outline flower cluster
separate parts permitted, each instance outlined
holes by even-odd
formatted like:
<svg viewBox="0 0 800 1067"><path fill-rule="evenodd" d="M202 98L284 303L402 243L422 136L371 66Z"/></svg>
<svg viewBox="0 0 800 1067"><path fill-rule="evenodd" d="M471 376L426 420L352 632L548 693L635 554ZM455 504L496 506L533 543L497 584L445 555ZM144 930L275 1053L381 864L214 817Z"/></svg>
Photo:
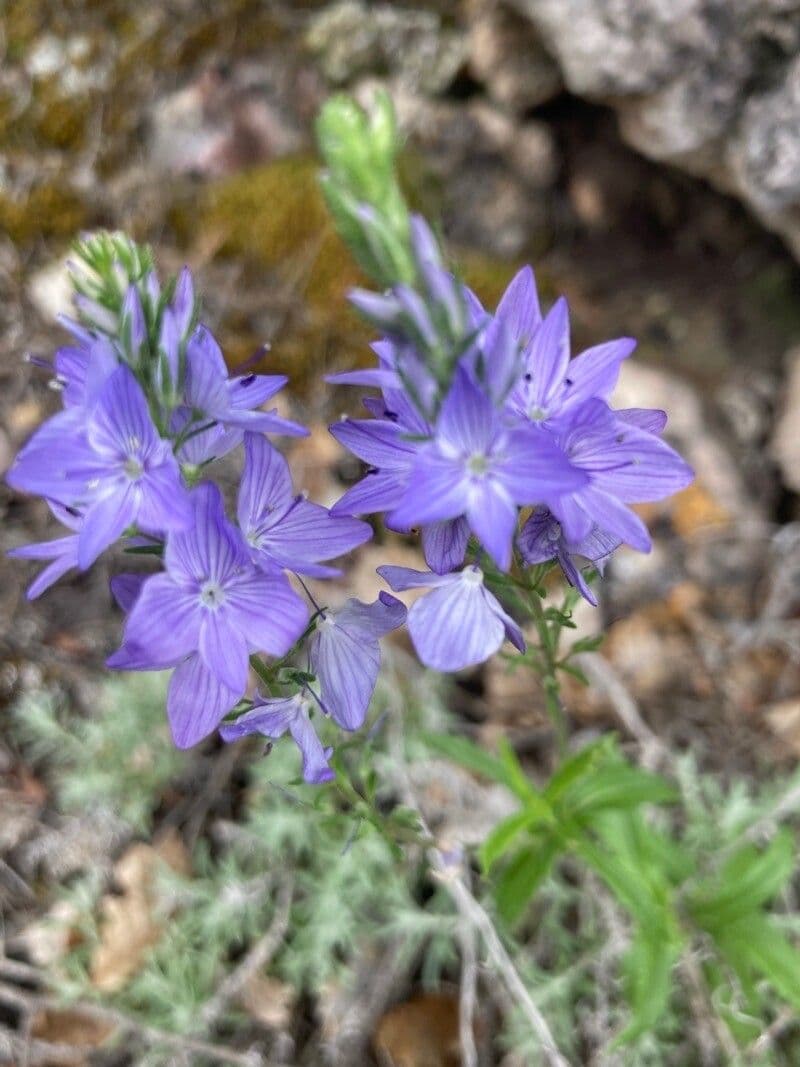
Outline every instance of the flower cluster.
<svg viewBox="0 0 800 1067"><path fill-rule="evenodd" d="M380 665L379 638L405 620L405 607L386 593L371 606L352 599L336 612L306 602L289 575L328 578L341 573L329 564L371 537L371 527L357 518L333 513L295 493L286 461L264 434L304 435L303 427L261 407L285 384L285 377L247 373L230 376L217 341L199 319L192 279L188 269L162 290L147 252L118 235L101 235L78 246L80 262L74 269L77 318L63 320L73 340L57 351L51 365L63 405L22 448L6 478L13 488L45 497L55 517L70 531L66 536L12 550L12 556L49 561L27 594L35 598L73 567L83 571L117 541L130 550L160 558L159 573L122 573L112 579L112 591L127 616L121 648L107 662L118 670L172 670L167 709L175 744L189 747L216 730L233 711L240 716L220 728L225 740L255 731L276 739L288 730L301 749L306 780L319 782L334 776L311 720L316 709L346 730L357 730L364 722ZM220 489L206 477L210 463L242 444L244 467L239 489L236 524L227 517ZM267 697L249 695L250 665L271 685ZM302 644L307 647L308 671L292 666Z"/></svg>
<svg viewBox="0 0 800 1067"><path fill-rule="evenodd" d="M409 611L409 628L417 652L424 664L447 672L487 660L507 638L524 649L522 634L483 579L554 560L587 600L595 602L582 568L589 565L599 571L621 543L648 552L651 542L645 525L628 504L659 500L688 485L692 470L660 436L666 421L664 412L640 409L615 410L608 405L623 361L636 345L628 337L599 345L571 358L567 302L562 297L543 318L532 271L527 266L513 279L493 315L444 268L434 238L421 218L411 221L411 242L417 267L417 289L400 283L381 296L356 291L352 301L385 335L374 347L379 367L330 377L331 382L378 387L381 396L364 400L371 419L344 419L330 428L333 436L367 465L366 475L333 507L333 515L383 513L386 526L402 533L418 527L429 573L388 566L379 571L394 590L430 587Z"/></svg>

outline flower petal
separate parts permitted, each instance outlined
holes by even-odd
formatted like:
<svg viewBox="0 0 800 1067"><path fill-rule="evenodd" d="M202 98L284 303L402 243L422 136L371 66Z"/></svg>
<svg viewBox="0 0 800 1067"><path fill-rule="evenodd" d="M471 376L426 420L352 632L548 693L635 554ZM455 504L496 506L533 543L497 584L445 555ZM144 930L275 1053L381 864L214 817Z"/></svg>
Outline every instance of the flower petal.
<svg viewBox="0 0 800 1067"><path fill-rule="evenodd" d="M191 747L213 732L224 717L236 704L240 696L220 683L205 666L198 655L192 655L176 668L170 681L167 700L167 711L173 739L177 747L183 749Z"/></svg>
<svg viewBox="0 0 800 1067"><path fill-rule="evenodd" d="M469 537L469 525L464 517L446 520L423 526L421 533L422 546L426 562L433 571L443 574L453 570L463 562Z"/></svg>
<svg viewBox="0 0 800 1067"><path fill-rule="evenodd" d="M161 573L150 577L144 582L126 620L122 648L106 662L111 668L148 670L172 667L197 648L200 626L200 608L196 596L181 590L167 574Z"/></svg>

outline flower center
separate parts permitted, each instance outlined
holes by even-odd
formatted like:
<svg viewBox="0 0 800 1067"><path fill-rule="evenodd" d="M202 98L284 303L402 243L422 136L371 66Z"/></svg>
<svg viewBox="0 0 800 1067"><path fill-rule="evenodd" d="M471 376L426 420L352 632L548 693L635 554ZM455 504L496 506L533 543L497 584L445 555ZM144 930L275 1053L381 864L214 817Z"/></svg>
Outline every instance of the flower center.
<svg viewBox="0 0 800 1067"><path fill-rule="evenodd" d="M538 406L532 406L529 410L528 414L530 419L535 422L541 422L547 419L548 413L546 410Z"/></svg>
<svg viewBox="0 0 800 1067"><path fill-rule="evenodd" d="M480 585L483 581L483 573L479 567L472 565L465 567L462 573L462 580L469 585Z"/></svg>
<svg viewBox="0 0 800 1067"><path fill-rule="evenodd" d="M144 474L144 467L140 460L134 456L129 456L124 463L124 471L127 477L132 480L138 480Z"/></svg>
<svg viewBox="0 0 800 1067"><path fill-rule="evenodd" d="M208 581L200 588L200 599L202 604L211 610L215 610L225 602L225 591L218 582Z"/></svg>
<svg viewBox="0 0 800 1067"><path fill-rule="evenodd" d="M467 463L467 469L470 474L476 477L482 477L486 475L489 469L489 459L485 454L479 453L475 453L468 458Z"/></svg>

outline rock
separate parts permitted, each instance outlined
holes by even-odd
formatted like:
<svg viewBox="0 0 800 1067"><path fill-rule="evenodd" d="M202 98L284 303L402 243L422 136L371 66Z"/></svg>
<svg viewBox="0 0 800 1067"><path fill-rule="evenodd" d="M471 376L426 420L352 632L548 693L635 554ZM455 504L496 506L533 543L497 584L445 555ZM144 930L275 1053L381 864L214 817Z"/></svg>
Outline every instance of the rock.
<svg viewBox="0 0 800 1067"><path fill-rule="evenodd" d="M397 88L393 93L401 130L421 149L427 165L440 180L444 200L442 214L446 233L451 240L502 257L513 257L528 249L536 236L549 232L552 218L546 194L554 184L560 163L553 136L546 123L532 121L519 125L499 109L479 100L462 103L434 100Z"/></svg>
<svg viewBox="0 0 800 1067"><path fill-rule="evenodd" d="M698 483L713 503L707 502L707 510L712 506L721 514L736 515L754 512L755 504L729 451L711 430L698 394L689 384L664 371L629 359L623 366L618 387L614 395L614 407L648 407L667 410L670 414L666 435L695 469Z"/></svg>
<svg viewBox="0 0 800 1067"><path fill-rule="evenodd" d="M780 469L784 485L795 492L800 491L800 436L798 432L798 421L800 417L800 347L795 347L786 356L787 371L782 409L776 423L770 446L771 453Z"/></svg>
<svg viewBox="0 0 800 1067"><path fill-rule="evenodd" d="M477 80L486 84L488 94L492 100L516 113L521 113L547 102L560 92L563 84L558 66L542 46L530 22L511 9L493 0L478 0L469 7L469 70Z"/></svg>
<svg viewBox="0 0 800 1067"><path fill-rule="evenodd" d="M467 49L465 36L458 31L444 28L438 15L431 11L400 9L392 5L369 5L359 0L341 0L325 9L312 20L306 39L308 46L318 57L323 74L333 84L344 84L369 73L386 72L408 87L424 94L440 94L451 85L466 59Z"/></svg>
<svg viewBox="0 0 800 1067"><path fill-rule="evenodd" d="M771 229L781 234L800 259L800 60L800 6L796 0L738 0L726 5L714 0L510 0L518 13L529 19L546 50L556 58L567 88L575 94L610 105L618 113L623 139L645 155L707 179L723 191L736 194Z"/></svg>
<svg viewBox="0 0 800 1067"><path fill-rule="evenodd" d="M177 174L200 174L218 177L235 173L242 169L293 153L305 145L306 138L301 117L297 112L297 87L306 75L271 55L265 63L241 63L230 70L208 67L192 83L156 102L150 112L149 161L156 169ZM315 96L313 85L308 91Z"/></svg>
<svg viewBox="0 0 800 1067"><path fill-rule="evenodd" d="M60 314L72 315L74 309L72 305L73 288L66 264L66 260L62 259L39 270L32 275L28 283L28 295L32 303L43 319L49 323L55 322Z"/></svg>

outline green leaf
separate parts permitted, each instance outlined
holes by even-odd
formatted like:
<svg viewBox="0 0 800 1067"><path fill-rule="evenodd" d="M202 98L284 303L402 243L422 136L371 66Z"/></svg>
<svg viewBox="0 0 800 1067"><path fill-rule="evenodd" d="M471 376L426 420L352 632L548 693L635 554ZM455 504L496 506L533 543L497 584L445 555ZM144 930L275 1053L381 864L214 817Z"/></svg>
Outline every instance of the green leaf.
<svg viewBox="0 0 800 1067"><path fill-rule="evenodd" d="M537 797L522 810L513 814L495 826L481 846L479 854L483 869L487 872L508 849L520 833L532 827L554 821L554 816L549 804Z"/></svg>
<svg viewBox="0 0 800 1067"><path fill-rule="evenodd" d="M600 763L607 760L615 751L615 740L613 736L607 735L586 746L577 753L565 760L551 778L543 793L544 797L554 804L568 787Z"/></svg>
<svg viewBox="0 0 800 1067"><path fill-rule="evenodd" d="M780 996L796 1008L800 1009L800 952L789 942L771 919L762 914L752 914L743 917L737 922L713 934L715 941L746 984L750 977L741 971L745 968L750 968L768 980Z"/></svg>
<svg viewBox="0 0 800 1067"><path fill-rule="evenodd" d="M554 837L548 836L535 844L520 851L511 861L503 872L495 888L495 899L499 913L507 924L512 925L520 918L537 888L548 873L560 847L558 840Z"/></svg>
<svg viewBox="0 0 800 1067"><path fill-rule="evenodd" d="M592 652L598 649L605 637L604 633L579 639L572 644L570 648L570 655L573 655L586 652Z"/></svg>
<svg viewBox="0 0 800 1067"><path fill-rule="evenodd" d="M585 818L595 812L611 809L627 809L636 808L645 803L662 804L675 802L678 798L678 792L674 786L661 777L620 762L596 768L576 781L563 797L562 802L572 818Z"/></svg>
<svg viewBox="0 0 800 1067"><path fill-rule="evenodd" d="M624 962L626 996L632 1011L632 1017L629 1023L613 1043L614 1047L631 1042L647 1031L652 1030L667 1008L672 990L672 972L680 954L681 942L668 928L643 928L639 929Z"/></svg>
<svg viewBox="0 0 800 1067"><path fill-rule="evenodd" d="M694 897L689 899L689 910L696 923L711 932L754 912L773 899L787 883L795 869L795 850L794 835L788 830L781 830L775 837L766 850L760 851L750 844L739 850L724 866L714 884L701 887Z"/></svg>
<svg viewBox="0 0 800 1067"><path fill-rule="evenodd" d="M507 761L491 754L465 737L452 735L424 733L421 738L428 747L471 771L505 786L523 801L527 801L535 792L533 786L523 777L524 782L520 781L518 775L510 769Z"/></svg>
<svg viewBox="0 0 800 1067"><path fill-rule="evenodd" d="M624 859L607 848L587 839L581 839L573 843L574 849L595 872L602 878L619 902L644 928L664 928L668 923L665 913L665 906L654 892L654 887L651 881L639 867Z"/></svg>

